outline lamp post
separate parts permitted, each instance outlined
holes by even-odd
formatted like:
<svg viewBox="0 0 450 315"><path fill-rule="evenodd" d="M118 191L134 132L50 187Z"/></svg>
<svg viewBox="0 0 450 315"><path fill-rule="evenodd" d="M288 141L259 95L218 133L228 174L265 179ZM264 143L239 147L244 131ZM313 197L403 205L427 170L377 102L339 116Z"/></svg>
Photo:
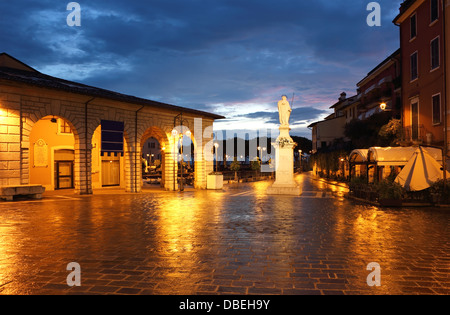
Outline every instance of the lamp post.
<svg viewBox="0 0 450 315"><path fill-rule="evenodd" d="M177 163L178 157L178 146L177 144L175 148L175 139L178 134L178 132L176 129L176 124L178 119L180 123L181 133L180 131L181 149L181 156L182 158L180 164L180 171L181 175L180 182L180 191L184 191L183 178L183 126L183 122L186 120L183 120L183 113L181 113L174 117L174 129L172 130L172 134L174 138L174 150L176 153L176 158L174 153L174 180L173 189L175 192L176 182L176 178L178 177L175 171L175 163ZM186 131L186 135L190 137L191 133L190 130Z"/></svg>
<svg viewBox="0 0 450 315"><path fill-rule="evenodd" d="M301 173L302 171L302 150L298 150L299 154L299 167Z"/></svg>
<svg viewBox="0 0 450 315"><path fill-rule="evenodd" d="M216 143L214 143L215 150L216 160L216 172L220 171L218 169L218 151L219 145L216 141Z"/></svg>

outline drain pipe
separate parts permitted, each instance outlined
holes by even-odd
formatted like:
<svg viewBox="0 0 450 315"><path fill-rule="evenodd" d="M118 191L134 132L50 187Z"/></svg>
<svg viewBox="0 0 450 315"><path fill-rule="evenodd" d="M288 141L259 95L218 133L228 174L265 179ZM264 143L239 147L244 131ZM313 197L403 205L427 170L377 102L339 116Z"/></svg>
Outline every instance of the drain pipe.
<svg viewBox="0 0 450 315"><path fill-rule="evenodd" d="M87 195L92 193L88 186L89 180L88 163L89 165L88 158L88 104L96 99L96 96L85 103L85 178L86 182L85 186L86 186L85 190L85 194Z"/></svg>
<svg viewBox="0 0 450 315"><path fill-rule="evenodd" d="M137 153L138 153L137 147L138 143L138 114L145 106L140 107L135 113L135 151L134 155L135 161L135 177L134 175L135 181L135 190L136 194L138 191L138 187L139 183L138 182L138 174L139 168L138 170L139 163L137 163L138 159Z"/></svg>

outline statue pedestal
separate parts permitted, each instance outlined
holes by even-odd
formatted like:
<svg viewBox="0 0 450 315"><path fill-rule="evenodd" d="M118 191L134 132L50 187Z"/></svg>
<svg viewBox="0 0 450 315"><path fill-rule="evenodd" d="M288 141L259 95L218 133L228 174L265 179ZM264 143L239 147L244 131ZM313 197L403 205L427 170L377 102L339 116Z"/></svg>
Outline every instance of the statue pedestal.
<svg viewBox="0 0 450 315"><path fill-rule="evenodd" d="M294 162L293 149L295 144L289 134L289 126L280 126L280 135L277 139L276 143L272 143L276 151L276 179L274 183L267 191L268 194L275 195L294 195L299 196L301 193L301 189L294 180Z"/></svg>

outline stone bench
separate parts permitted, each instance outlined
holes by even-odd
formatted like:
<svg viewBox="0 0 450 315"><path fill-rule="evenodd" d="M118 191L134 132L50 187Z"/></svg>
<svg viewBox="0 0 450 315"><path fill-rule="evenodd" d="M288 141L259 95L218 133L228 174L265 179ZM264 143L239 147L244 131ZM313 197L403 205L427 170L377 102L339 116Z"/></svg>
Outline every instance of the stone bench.
<svg viewBox="0 0 450 315"><path fill-rule="evenodd" d="M35 199L42 199L42 196L45 191L45 187L44 187L40 185L20 185L18 186L4 186L0 187L0 199L3 199L7 201L13 201L14 197L17 196L26 196Z"/></svg>

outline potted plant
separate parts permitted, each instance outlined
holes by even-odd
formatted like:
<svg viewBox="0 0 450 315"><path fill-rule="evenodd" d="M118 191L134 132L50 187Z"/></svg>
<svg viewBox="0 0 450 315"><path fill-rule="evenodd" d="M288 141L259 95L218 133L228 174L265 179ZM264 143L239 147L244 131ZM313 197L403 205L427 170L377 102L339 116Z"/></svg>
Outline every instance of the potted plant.
<svg viewBox="0 0 450 315"><path fill-rule="evenodd" d="M403 187L399 184L395 182L386 179L379 182L376 186L376 190L378 194L378 201L381 206L398 207L402 206Z"/></svg>
<svg viewBox="0 0 450 315"><path fill-rule="evenodd" d="M237 157L234 157L234 161L231 163L230 168L231 171L234 171L235 175L235 181L238 182L238 171L240 170L241 166L240 162L238 160L237 162Z"/></svg>
<svg viewBox="0 0 450 315"><path fill-rule="evenodd" d="M442 203L443 204L449 204L450 202L450 180L447 180L447 181L444 186L444 180L438 180L429 188L429 192L433 203L436 204Z"/></svg>
<svg viewBox="0 0 450 315"><path fill-rule="evenodd" d="M358 177L353 177L350 182L349 184L349 188L350 194L354 196L359 198L368 199L366 195L365 197L365 192L368 190L369 186L367 178L365 176L362 176Z"/></svg>
<svg viewBox="0 0 450 315"><path fill-rule="evenodd" d="M259 159L260 158L255 158L255 159L251 161L251 168L254 172L255 170L255 178L256 178L258 173L261 169L261 163Z"/></svg>

